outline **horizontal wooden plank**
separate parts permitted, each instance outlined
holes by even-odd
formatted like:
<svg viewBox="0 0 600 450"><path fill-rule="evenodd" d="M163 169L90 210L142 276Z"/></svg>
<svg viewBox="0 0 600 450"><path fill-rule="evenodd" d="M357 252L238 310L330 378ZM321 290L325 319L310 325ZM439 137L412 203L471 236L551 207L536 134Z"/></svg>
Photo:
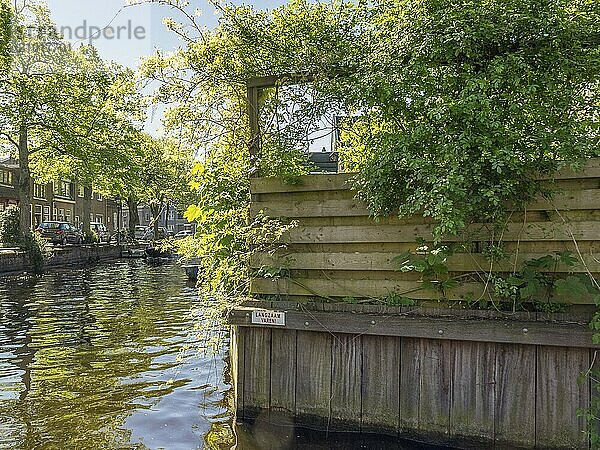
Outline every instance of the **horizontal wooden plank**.
<svg viewBox="0 0 600 450"><path fill-rule="evenodd" d="M288 184L277 178L272 177L268 178L256 178L251 180L251 190L252 194L283 192L304 192L327 190L348 189L349 185L348 181L356 175L355 173L341 173L337 174L323 174L307 175L300 178L299 183L295 184ZM563 169L551 176L546 176L540 177L540 180L558 180L594 178L600 178L600 158L590 158L584 165L582 171L573 171L568 168Z"/></svg>
<svg viewBox="0 0 600 450"><path fill-rule="evenodd" d="M424 289L420 281L412 281L384 280L307 278L295 279L274 279L257 278L252 280L251 287L251 294L307 296L326 298L332 297L383 298L393 293L417 300L478 300L482 298L490 298L490 291L485 289L485 284L469 282L461 283L455 288L447 290L444 297L440 292L430 289ZM586 296L570 298L569 304L593 304L591 296Z"/></svg>
<svg viewBox="0 0 600 450"><path fill-rule="evenodd" d="M590 158L583 166L581 171L574 171L568 168L561 169L551 177L541 177L541 179L558 179L556 180L565 179L592 178L600 178L600 158Z"/></svg>
<svg viewBox="0 0 600 450"><path fill-rule="evenodd" d="M592 343L593 332L585 325L552 323L529 321L507 321L480 319L464 319L398 315L392 316L372 314L355 314L344 312L306 311L286 310L286 326L277 328L285 329L324 332L329 333L340 333L452 340L522 344L541 345L564 347L600 348L600 346ZM237 307L228 314L229 325L257 327L251 323L252 308Z"/></svg>
<svg viewBox="0 0 600 450"><path fill-rule="evenodd" d="M290 218L309 217L342 217L369 216L370 213L364 203L355 199L346 199L342 200L306 201L283 202L285 201L271 202L252 202L251 207L250 215L255 217L260 210L265 214L274 217L286 217Z"/></svg>
<svg viewBox="0 0 600 450"><path fill-rule="evenodd" d="M344 226L302 227L294 228L284 236L283 241L289 243L354 243L377 242L414 242L420 238L432 242L434 224L416 225ZM600 221L587 221L568 224L553 222L534 222L525 224L515 223L509 223L506 229L502 234L502 241L571 241L573 237L578 240L597 240L600 235ZM493 234L491 225L474 224L458 236L451 236L444 239L449 242L478 241L489 241Z"/></svg>
<svg viewBox="0 0 600 450"><path fill-rule="evenodd" d="M600 189L585 189L583 190L572 190L559 192L550 198L544 198L534 201L525 208L529 211L552 211L556 210L560 211L569 210L594 210L600 208Z"/></svg>
<svg viewBox="0 0 600 450"><path fill-rule="evenodd" d="M251 193L254 194L284 192L302 192L321 191L345 189L349 188L349 180L356 174L345 173L343 174L322 174L308 175L300 177L298 183L294 184L288 184L277 178L272 177L268 178L259 178L251 179Z"/></svg>
<svg viewBox="0 0 600 450"><path fill-rule="evenodd" d="M300 218L305 217L346 217L367 216L371 215L365 203L357 199L340 199L320 200L302 199L290 201L282 199L252 202L250 215L255 216L261 211L265 214L274 217ZM527 205L527 211L537 211L594 210L600 208L600 189L587 189L583 190L571 190L558 193L551 198L541 198Z"/></svg>
<svg viewBox="0 0 600 450"><path fill-rule="evenodd" d="M331 270L362 271L390 271L398 269L398 265L392 261L399 253L370 252L362 253L351 252L347 253L306 253L293 253L259 254L254 256L251 261L251 267L255 268L268 267L282 267L290 269ZM512 254L505 260L497 261L491 266L489 261L485 255L478 253L458 253L448 257L447 266L451 272L472 272L480 271L510 272L521 267L523 262L543 257L553 252L547 253L528 253ZM589 271L593 273L600 273L600 253L582 255L585 263L572 266L561 264L540 271L563 273L568 272L585 273Z"/></svg>

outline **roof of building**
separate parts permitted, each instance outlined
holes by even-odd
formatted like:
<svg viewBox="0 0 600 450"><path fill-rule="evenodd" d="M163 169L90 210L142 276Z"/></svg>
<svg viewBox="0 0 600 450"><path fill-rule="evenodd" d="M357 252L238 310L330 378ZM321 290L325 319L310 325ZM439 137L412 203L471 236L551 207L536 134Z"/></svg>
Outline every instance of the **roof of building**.
<svg viewBox="0 0 600 450"><path fill-rule="evenodd" d="M319 171L324 172L338 172L338 154L333 152L315 152L309 154L309 161L313 163L317 168L315 172Z"/></svg>

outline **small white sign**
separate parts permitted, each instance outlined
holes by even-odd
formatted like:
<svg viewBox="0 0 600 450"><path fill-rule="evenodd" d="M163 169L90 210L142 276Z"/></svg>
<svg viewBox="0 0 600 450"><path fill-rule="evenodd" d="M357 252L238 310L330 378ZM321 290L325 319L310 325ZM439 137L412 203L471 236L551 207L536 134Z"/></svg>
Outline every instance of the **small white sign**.
<svg viewBox="0 0 600 450"><path fill-rule="evenodd" d="M270 311L254 310L252 313L252 324L283 326L285 326L285 312L275 311Z"/></svg>

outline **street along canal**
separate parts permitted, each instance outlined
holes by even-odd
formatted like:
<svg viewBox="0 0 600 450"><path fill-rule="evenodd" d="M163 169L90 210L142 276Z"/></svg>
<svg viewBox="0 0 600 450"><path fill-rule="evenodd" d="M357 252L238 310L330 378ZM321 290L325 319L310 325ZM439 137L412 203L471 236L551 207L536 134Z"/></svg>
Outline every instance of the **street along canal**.
<svg viewBox="0 0 600 450"><path fill-rule="evenodd" d="M150 266L138 261L124 261L83 269L66 269L49 273L40 278L3 279L0 283L0 449L56 448L61 449L138 448L190 449L199 448L228 449L237 445L237 449L340 448L425 448L388 439L350 436L327 436L315 432L295 430L291 427L232 426L231 395L227 365L226 340L219 353L202 350L201 340L193 329L204 322L196 288L188 284L181 268L175 265Z"/></svg>

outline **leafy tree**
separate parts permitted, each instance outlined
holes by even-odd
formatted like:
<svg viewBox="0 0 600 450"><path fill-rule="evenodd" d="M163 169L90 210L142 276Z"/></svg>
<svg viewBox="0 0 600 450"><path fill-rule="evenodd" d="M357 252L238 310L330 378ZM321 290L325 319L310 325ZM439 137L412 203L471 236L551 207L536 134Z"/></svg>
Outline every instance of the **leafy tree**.
<svg viewBox="0 0 600 450"><path fill-rule="evenodd" d="M53 167L54 172L69 172L81 181L96 179L99 169L106 171L116 159L111 157L116 143L122 139L124 129L132 126L130 116L136 117L131 112L135 107L135 95L131 93L131 73L120 68L107 66L98 56L93 46L84 46L74 49L59 36L46 7L28 3L24 9L16 12L13 39L14 50L11 68L0 80L2 95L0 99L0 133L12 146L20 164L17 189L21 211L21 232L28 233L31 225L29 211L32 174L32 164L38 167L49 167L69 163L75 165L69 169ZM84 220L89 224L89 216L84 214ZM43 178L47 174L37 173Z"/></svg>

